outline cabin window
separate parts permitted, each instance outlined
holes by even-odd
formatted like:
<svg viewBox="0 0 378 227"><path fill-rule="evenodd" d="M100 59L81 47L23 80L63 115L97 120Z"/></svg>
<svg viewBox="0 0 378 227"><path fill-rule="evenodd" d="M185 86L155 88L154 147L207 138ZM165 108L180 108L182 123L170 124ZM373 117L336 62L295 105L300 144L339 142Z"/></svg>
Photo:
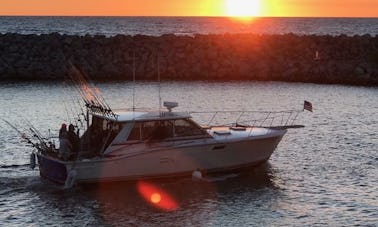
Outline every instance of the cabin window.
<svg viewBox="0 0 378 227"><path fill-rule="evenodd" d="M162 140L168 138L173 137L173 122L169 121L151 121L147 122L143 122L142 127L142 139L145 140Z"/></svg>
<svg viewBox="0 0 378 227"><path fill-rule="evenodd" d="M133 129L131 131L129 136L127 140L129 141L132 140L140 140L141 136L141 123L135 123Z"/></svg>
<svg viewBox="0 0 378 227"><path fill-rule="evenodd" d="M137 140L162 140L170 138L178 137L197 136L203 135L206 133L195 124L190 121L183 119L177 120L152 121L140 122L135 123L127 139L128 141Z"/></svg>
<svg viewBox="0 0 378 227"><path fill-rule="evenodd" d="M174 124L173 121L160 121L158 126L160 130L159 132L160 132L162 137L167 138L172 138L174 135L174 127L173 129Z"/></svg>
<svg viewBox="0 0 378 227"><path fill-rule="evenodd" d="M194 136L203 135L204 133L201 129L191 122L187 120L181 119L174 121L175 136L178 137L190 136Z"/></svg>
<svg viewBox="0 0 378 227"><path fill-rule="evenodd" d="M116 123L108 120L99 118L97 117L93 117L92 123L91 127L93 131L102 132L109 132L110 130L113 132L118 132L122 129L122 125L120 123Z"/></svg>
<svg viewBox="0 0 378 227"><path fill-rule="evenodd" d="M150 138L154 130L155 126L155 122L153 121L149 122L143 122L142 129L142 140L145 140Z"/></svg>

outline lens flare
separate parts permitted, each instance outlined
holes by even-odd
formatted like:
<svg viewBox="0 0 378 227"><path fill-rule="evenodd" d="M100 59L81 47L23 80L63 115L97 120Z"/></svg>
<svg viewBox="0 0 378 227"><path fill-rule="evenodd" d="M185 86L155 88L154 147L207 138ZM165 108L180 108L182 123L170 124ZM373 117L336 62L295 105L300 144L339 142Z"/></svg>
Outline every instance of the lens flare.
<svg viewBox="0 0 378 227"><path fill-rule="evenodd" d="M139 193L145 200L146 201L155 207L162 210L167 211L173 211L178 209L178 205L174 198L162 189L155 185L151 183L141 181L137 183L137 188Z"/></svg>
<svg viewBox="0 0 378 227"><path fill-rule="evenodd" d="M153 193L151 196L150 201L151 199L151 202L156 204L160 202L161 200L161 195L158 193Z"/></svg>

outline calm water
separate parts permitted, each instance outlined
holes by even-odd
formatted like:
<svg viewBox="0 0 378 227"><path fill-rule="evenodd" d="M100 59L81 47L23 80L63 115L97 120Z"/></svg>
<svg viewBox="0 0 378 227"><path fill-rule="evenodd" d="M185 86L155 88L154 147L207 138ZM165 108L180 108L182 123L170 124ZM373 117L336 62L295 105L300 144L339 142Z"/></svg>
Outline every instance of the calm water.
<svg viewBox="0 0 378 227"><path fill-rule="evenodd" d="M299 34L338 35L342 34L351 35L361 35L365 34L378 35L378 18L264 18L256 19L248 24L222 17L0 17L0 33L41 34L46 34L55 32L74 35L99 34L109 36L113 36L119 34L125 34L129 35L142 34L155 36L165 34L191 35L196 34L206 34L243 33L270 34L275 34L294 33Z"/></svg>
<svg viewBox="0 0 378 227"><path fill-rule="evenodd" d="M211 183L182 179L155 183L176 199L180 209L172 212L162 211L145 202L137 192L135 183L110 184L75 188L64 191L56 186L40 180L37 170L30 170L27 165L31 148L25 147L16 132L0 120L0 151L2 155L0 161L0 226L40 226L55 225L94 226L98 225L119 226L137 225L142 226L283 226L325 225L336 226L354 225L375 226L378 222L378 132L378 89L374 88L305 84L245 82L241 83L167 82L161 84L163 100L179 101L179 111L194 110L282 110L300 108L304 99L313 101L314 113L302 113L297 123L305 124L307 128L290 130L279 145L268 164L245 174ZM0 88L0 117L5 118L20 128L25 128L25 118L45 134L49 128L57 130L60 124L68 118L62 100L69 104L70 96L64 85L49 83L1 83ZM115 108L131 106L132 88L129 83L107 83L98 85L111 106ZM158 106L158 87L156 83L146 82L136 84L136 106Z"/></svg>

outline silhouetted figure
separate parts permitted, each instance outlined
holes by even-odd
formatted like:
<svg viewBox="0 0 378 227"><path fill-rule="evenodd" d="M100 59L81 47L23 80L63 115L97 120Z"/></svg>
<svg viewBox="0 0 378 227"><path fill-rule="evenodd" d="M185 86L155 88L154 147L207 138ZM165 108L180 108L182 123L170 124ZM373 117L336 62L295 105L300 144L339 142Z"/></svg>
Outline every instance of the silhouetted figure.
<svg viewBox="0 0 378 227"><path fill-rule="evenodd" d="M76 158L80 148L79 147L79 136L75 133L74 128L74 127L71 123L69 126L68 134L68 138L72 146L71 153L74 157L75 158Z"/></svg>
<svg viewBox="0 0 378 227"><path fill-rule="evenodd" d="M60 130L59 131L59 145L60 143L59 150L59 156L66 160L67 159L69 158L71 152L72 146L69 140L68 132L67 131L66 124L63 123Z"/></svg>

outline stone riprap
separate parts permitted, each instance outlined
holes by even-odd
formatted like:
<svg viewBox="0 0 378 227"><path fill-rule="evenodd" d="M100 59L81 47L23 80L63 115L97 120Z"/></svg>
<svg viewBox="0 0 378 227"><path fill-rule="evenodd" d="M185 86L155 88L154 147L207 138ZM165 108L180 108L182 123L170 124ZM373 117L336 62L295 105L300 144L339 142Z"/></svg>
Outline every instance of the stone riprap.
<svg viewBox="0 0 378 227"><path fill-rule="evenodd" d="M162 80L243 80L329 83L378 86L378 36L365 35L361 36L327 36L286 34L282 35L228 34L220 35L204 35L186 36L164 35L159 37L139 35L134 36L118 35L113 37L97 36L72 36L54 33L45 35L0 34L0 80L50 80L63 79L71 72L68 66L72 63L76 65L91 78L95 80L133 80L133 63L135 58L136 80L157 80L158 61Z"/></svg>

